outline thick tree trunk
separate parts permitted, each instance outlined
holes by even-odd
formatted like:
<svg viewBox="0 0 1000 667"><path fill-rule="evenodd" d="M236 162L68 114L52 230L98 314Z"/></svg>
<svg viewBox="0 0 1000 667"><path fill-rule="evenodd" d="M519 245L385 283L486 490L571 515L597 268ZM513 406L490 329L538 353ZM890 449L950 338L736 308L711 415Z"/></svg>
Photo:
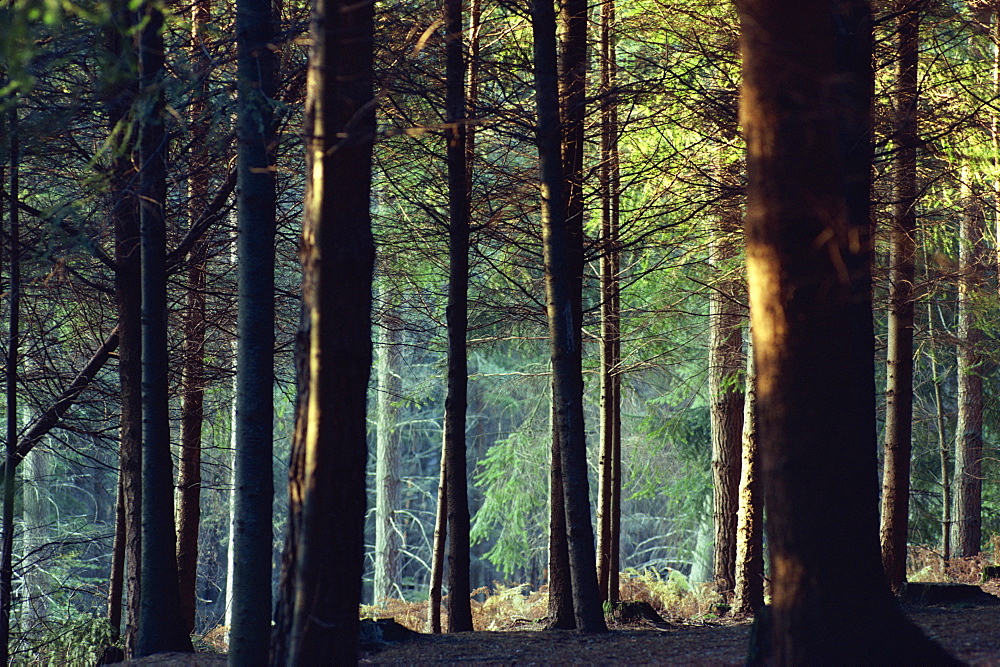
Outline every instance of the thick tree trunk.
<svg viewBox="0 0 1000 667"><path fill-rule="evenodd" d="M730 597L735 588L738 494L740 478L744 398L738 380L745 367L742 345L743 314L739 299L741 280L732 274L734 260L739 253L734 234L740 223L727 211L718 219L711 246L709 264L718 279L709 294L709 383L712 450L714 550L713 563L715 587L725 597Z"/></svg>
<svg viewBox="0 0 1000 667"><path fill-rule="evenodd" d="M766 487L772 572L771 654L767 661L781 664L954 661L904 618L886 584L879 551L873 333L870 267L870 207L872 53L870 5L861 0L740 0L744 81L741 98L741 119L747 139L749 187L747 249L753 341L757 367L758 426Z"/></svg>
<svg viewBox="0 0 1000 667"><path fill-rule="evenodd" d="M127 126L128 114L137 91L137 83L128 64L136 62L129 37L135 22L134 15L121 3L115 2L112 24L107 31L109 48L121 68L122 85L108 100L110 132L124 144L118 146L113 164L109 197L110 216L115 236L115 300L119 322L117 335L120 402L120 436L119 481L123 500L125 555L125 652L127 657L135 657L140 600L142 482L141 345L141 274L138 201L131 185L137 177L130 157L135 147L131 141L124 143L132 134Z"/></svg>
<svg viewBox="0 0 1000 667"><path fill-rule="evenodd" d="M304 282L303 299L308 337L308 389L304 409L299 410L301 437L296 439L290 488L291 507L290 540L292 586L283 587L276 633L290 633L277 641L271 658L275 664L321 664L335 657L338 662L353 663L357 661L364 534L366 463L366 399L372 356L371 327L371 295L374 254L370 218L371 156L375 130L373 94L374 4L317 0L313 4L306 124L307 184L302 249Z"/></svg>
<svg viewBox="0 0 1000 667"><path fill-rule="evenodd" d="M891 589L898 594L905 582L906 572L913 395L913 344L916 216L917 186L916 180L918 55L920 15L922 8L911 0L900 0L898 23L898 54L896 90L896 151L893 166L895 196L890 259L890 299L888 323L885 447L882 487L882 508L880 534L883 566Z"/></svg>
<svg viewBox="0 0 1000 667"><path fill-rule="evenodd" d="M377 409L375 496L375 539L373 604L381 604L386 600L401 597L394 594L399 578L399 534L396 522L396 513L399 509L401 452L397 423L399 415L398 405L402 395L401 366L401 323L394 305L399 302L397 292L383 285L381 292L384 311L379 332L377 364Z"/></svg>
<svg viewBox="0 0 1000 667"><path fill-rule="evenodd" d="M473 630L470 597L470 523L467 482L466 422L468 382L466 339L468 324L469 180L466 135L466 92L462 0L445 0L447 108L446 112L449 209L449 283L447 312L448 348L447 393L445 406L443 455L447 459L446 480L448 531L448 608L450 632Z"/></svg>
<svg viewBox="0 0 1000 667"><path fill-rule="evenodd" d="M763 511L763 491L759 471L756 419L756 367L751 343L746 356L746 374L742 442L742 454L737 516L735 566L735 583L732 610L735 615L755 614L764 606Z"/></svg>
<svg viewBox="0 0 1000 667"><path fill-rule="evenodd" d="M600 463L597 548L599 592L602 600L617 602L619 595L619 572L621 477L621 404L620 347L621 327L619 275L620 271L619 240L619 162L617 138L618 129L616 87L617 83L614 27L615 19L615 0L605 0L601 7L600 40L601 150L600 173L602 207L601 212L601 242L603 250L600 267L601 313L601 334Z"/></svg>
<svg viewBox="0 0 1000 667"><path fill-rule="evenodd" d="M960 557L971 557L979 554L981 546L983 422L983 381L981 371L982 354L980 348L983 335L976 321L973 304L982 280L983 213L979 200L970 183L969 169L963 169L963 199L965 210L961 218L959 237L958 327L957 336L958 413L956 426L955 467L955 520L956 524L954 554Z"/></svg>
<svg viewBox="0 0 1000 667"><path fill-rule="evenodd" d="M257 660L267 652L271 620L272 524L273 478L274 290L276 186L274 160L275 133L272 102L275 92L275 58L270 43L274 37L271 0L239 0L237 4L238 93L237 208L238 310L237 370L235 408L233 535L233 604L229 657L230 665L240 665Z"/></svg>
<svg viewBox="0 0 1000 667"><path fill-rule="evenodd" d="M554 629L572 629L576 627L567 535L562 466L559 433L556 422L555 404L553 400L551 415L551 433L549 489L550 510L549 516L548 569L548 627Z"/></svg>
<svg viewBox="0 0 1000 667"><path fill-rule="evenodd" d="M192 652L191 641L183 623L178 583L176 553L177 541L174 523L173 481L168 400L168 369L166 255L164 205L166 197L166 135L164 118L162 13L156 6L143 5L144 23L139 35L139 68L141 97L140 164L139 180L142 317L141 335L142 375L142 551L140 613L136 652L140 656L169 651Z"/></svg>
<svg viewBox="0 0 1000 667"><path fill-rule="evenodd" d="M532 15L537 115L537 137L542 187L542 226L547 308L551 347L555 413L562 470L567 535L576 627L583 632L606 632L597 582L594 533L591 523L585 435L583 419L581 352L582 228L582 217L569 220L563 184L562 141L559 113L559 81L555 43L556 25L554 8L549 0L535 0ZM572 8L567 10L574 18L569 30L574 32L580 29L576 24L586 20L585 4L581 16ZM573 56L567 56L567 63L576 62Z"/></svg>

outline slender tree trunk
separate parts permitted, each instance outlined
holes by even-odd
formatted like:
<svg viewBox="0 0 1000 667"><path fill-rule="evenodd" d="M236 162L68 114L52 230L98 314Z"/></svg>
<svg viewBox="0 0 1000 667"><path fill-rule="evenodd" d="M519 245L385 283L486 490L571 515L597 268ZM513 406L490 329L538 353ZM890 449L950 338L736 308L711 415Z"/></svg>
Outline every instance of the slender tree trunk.
<svg viewBox="0 0 1000 667"><path fill-rule="evenodd" d="M397 424L399 413L398 405L402 395L401 366L401 322L397 313L398 292L387 286L387 279L383 277L381 295L384 309L379 334L377 365L377 409L375 494L376 500L373 604L377 605L399 596L395 595L400 574L399 566L400 544L396 513L399 509L401 448Z"/></svg>
<svg viewBox="0 0 1000 667"><path fill-rule="evenodd" d="M469 179L466 134L466 66L464 52L462 0L445 0L446 62L447 97L446 107L449 208L449 285L447 310L448 350L447 392L444 421L444 455L447 459L446 480L448 531L448 608L450 632L473 630L470 597L470 522L467 485L466 418L468 395L468 379L466 342L468 325Z"/></svg>
<svg viewBox="0 0 1000 667"><path fill-rule="evenodd" d="M136 654L143 656L166 651L193 651L182 617L177 571L177 538L174 524L173 481L168 400L168 366L165 219L166 181L163 73L164 59L162 30L163 16L158 7L143 5L144 23L139 36L139 71L142 108L140 136L141 167L139 176L142 324L142 541L140 613Z"/></svg>
<svg viewBox="0 0 1000 667"><path fill-rule="evenodd" d="M177 560L182 612L189 633L194 631L196 614L196 594L201 491L201 462L203 411L205 383L204 359L205 343L207 242L203 237L193 246L188 259L186 308L183 314L184 335L181 386L180 444L178 478ZM206 155L207 116L206 83L210 66L204 35L209 19L207 1L198 0L192 8L192 41L191 56L198 81L189 113L192 120L193 135L191 160L193 172L188 181L189 206L188 210L189 226L193 228L199 218L200 208L208 197L208 161Z"/></svg>
<svg viewBox="0 0 1000 667"><path fill-rule="evenodd" d="M763 513L763 491L759 471L759 458L757 442L756 413L756 367L751 343L746 356L746 373L742 441L741 474L739 488L736 535L735 572L735 584L732 609L735 615L755 614L764 606Z"/></svg>
<svg viewBox="0 0 1000 667"><path fill-rule="evenodd" d="M952 500L951 465L951 446L947 437L943 401L941 387L945 380L940 376L937 360L938 343L936 337L932 302L928 298L928 337L930 345L927 354L931 369L931 374L934 392L935 420L938 437L938 443L942 492L941 533L942 537L942 556L945 570L947 570L951 555Z"/></svg>
<svg viewBox="0 0 1000 667"><path fill-rule="evenodd" d="M882 508L880 534L883 567L893 593L899 593L905 583L909 505L909 482L911 450L913 387L913 346L916 212L917 191L916 176L916 150L918 141L917 104L919 29L921 7L912 0L899 0L897 26L899 56L896 87L896 153L893 166L895 196L890 259L890 301L888 324L885 447L882 487Z"/></svg>
<svg viewBox="0 0 1000 667"><path fill-rule="evenodd" d="M780 664L883 662L955 662L903 617L886 583L879 550L874 368L874 336L871 305L870 244L871 99L873 84L870 4L861 0L740 0L743 77L741 116L748 148L747 254L753 339L757 368L757 414L767 506L772 569L771 652L766 661Z"/></svg>
<svg viewBox="0 0 1000 667"><path fill-rule="evenodd" d="M447 496L446 491L447 461L442 447L439 469L439 483L437 497L437 506L432 546L432 557L429 588L428 624L430 633L438 634L442 632L441 611L443 575L443 568L446 555L447 525Z"/></svg>
<svg viewBox="0 0 1000 667"><path fill-rule="evenodd" d="M981 547L983 417L983 382L981 371L982 354L980 348L983 335L976 320L973 303L982 281L983 212L977 195L971 187L969 169L963 169L962 180L963 199L965 210L961 218L959 261L957 356L958 394L958 412L956 429L955 480L955 520L957 525L954 553L961 557L971 557L979 554Z"/></svg>
<svg viewBox="0 0 1000 667"><path fill-rule="evenodd" d="M717 220L717 227L713 232L709 263L715 275L720 277L709 294L709 384L712 450L714 543L713 562L715 587L726 598L735 590L736 535L740 477L744 398L737 378L745 368L742 346L743 313L739 301L741 281L732 274L734 260L739 252L733 235L739 226L738 219L727 211Z"/></svg>
<svg viewBox="0 0 1000 667"><path fill-rule="evenodd" d="M275 57L270 44L274 37L271 0L239 0L237 4L238 86L238 157L237 186L238 327L235 420L233 531L233 606L229 658L230 665L243 665L267 653L271 622L272 518L273 488L272 456L273 444L274 325L274 287L276 191L274 156L276 140L273 116L273 99L275 92Z"/></svg>
<svg viewBox="0 0 1000 667"><path fill-rule="evenodd" d="M122 616L122 600L125 588L125 582L124 578L126 553L125 505L123 481L119 473L116 496L115 515L115 528L111 558L108 599L108 620L111 634L110 638L112 642L116 642L120 637Z"/></svg>
<svg viewBox="0 0 1000 667"><path fill-rule="evenodd" d="M23 632L39 631L49 618L49 594L53 587L44 555L51 539L50 530L51 520L49 486L52 481L50 477L50 453L44 449L39 449L27 460L22 473L22 505L23 509L22 550L24 556L20 567L24 596L21 601L19 624Z"/></svg>
<svg viewBox="0 0 1000 667"><path fill-rule="evenodd" d="M582 397L581 341L582 239L582 217L569 219L563 186L562 137L559 115L559 82L555 42L556 26L554 8L549 0L535 0L532 15L537 115L537 137L542 186L542 227L547 306L552 357L554 399L563 482L567 535L576 627L583 632L606 632L597 582L594 533L591 522ZM568 11L575 23L586 20L585 4L581 19L575 3ZM573 25L569 29L575 32L580 27ZM567 55L567 63L576 61Z"/></svg>
<svg viewBox="0 0 1000 667"><path fill-rule="evenodd" d="M9 657L10 634L12 621L13 545L15 487L15 468L14 459L18 437L18 421L17 383L19 360L19 320L21 281L20 276L20 234L19 211L16 201L19 193L19 163L18 110L15 102L10 107L7 120L9 175L10 181L9 190L15 198L8 212L8 267L9 271L8 300L9 307L5 383L6 437L6 461L4 475L4 497L2 521L2 541L0 545L0 664L7 664Z"/></svg>
<svg viewBox="0 0 1000 667"><path fill-rule="evenodd" d="M373 99L374 4L317 0L313 4L305 137L308 173L302 248L304 282L303 298L308 336L308 386L305 406L297 415L305 421L293 455L290 530L292 566L286 565L285 575L294 574L293 586L283 587L279 616L276 633L289 633L275 642L274 664L321 664L332 659L350 665L357 661L364 538L366 447L366 399L372 356L371 327L371 295L374 254L370 218L371 156L375 130L375 106Z"/></svg>
<svg viewBox="0 0 1000 667"><path fill-rule="evenodd" d="M620 503L621 493L621 404L620 347L621 325L619 283L620 264L619 245L619 176L617 100L615 88L617 84L614 26L615 20L615 0L603 0L601 7L601 136L600 180L602 189L601 236L603 251L601 259L601 420L600 463L597 549L599 590L602 600L617 602L619 594Z"/></svg>

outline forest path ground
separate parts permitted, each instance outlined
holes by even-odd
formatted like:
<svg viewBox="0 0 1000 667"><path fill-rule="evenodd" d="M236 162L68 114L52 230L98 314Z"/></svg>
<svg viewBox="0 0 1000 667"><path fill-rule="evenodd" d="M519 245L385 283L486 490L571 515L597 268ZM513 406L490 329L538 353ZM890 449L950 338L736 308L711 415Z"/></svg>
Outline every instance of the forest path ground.
<svg viewBox="0 0 1000 667"><path fill-rule="evenodd" d="M664 629L649 625L620 626L603 635L580 635L573 631L526 629L503 631L485 631L423 636L362 652L360 664L369 665L409 664L414 665L453 664L502 665L578 664L679 665L744 665L750 630L750 623L723 619L703 622L672 619ZM910 606L903 607L907 615L952 654L970 665L1000 665L1000 606L953 605L949 606ZM129 661L127 665L169 665L175 667L203 667L226 664L226 656L221 654L199 653L195 654L165 654ZM1000 586L994 583L982 587L994 595L1000 594Z"/></svg>
<svg viewBox="0 0 1000 667"><path fill-rule="evenodd" d="M450 635L424 636L363 653L361 664L415 664L474 663L478 665L577 664L744 665L750 629L749 622L738 623L719 621L710 623L671 623L667 629L643 628L617 629L605 635L580 635L572 631L467 632ZM907 607L906 612L926 633L963 661L973 665L1000 665L1000 606L984 607Z"/></svg>

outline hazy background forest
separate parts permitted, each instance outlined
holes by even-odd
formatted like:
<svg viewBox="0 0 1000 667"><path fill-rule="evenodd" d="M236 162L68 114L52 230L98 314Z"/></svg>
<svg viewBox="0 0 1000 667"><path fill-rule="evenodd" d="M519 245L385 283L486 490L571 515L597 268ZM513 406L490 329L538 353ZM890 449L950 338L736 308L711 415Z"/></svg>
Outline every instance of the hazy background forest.
<svg viewBox="0 0 1000 667"><path fill-rule="evenodd" d="M738 25L729 3L638 0L619 4L613 31L616 79L609 89L592 76L588 93L584 323L587 434L596 478L599 413L600 261L610 250L601 236L600 111L613 105L617 113L617 197L621 346L622 477L621 570L696 583L712 581L713 514L709 300L743 275L740 253L719 253L720 239L737 248L743 199L743 146L737 123ZM104 3L26 0L1 9L3 216L19 211L18 235L4 222L2 280L8 295L12 251L20 262L19 336L0 341L6 360L14 340L20 360L6 369L17 393L15 442L30 444L15 472L13 653L25 657L103 641L115 527L119 461L120 387L113 353L67 412L37 443L28 439L117 324L114 297L109 193L116 150L105 104L120 82L106 36L110 10ZM477 1L468 105L476 140L471 169L468 468L472 532L471 588L546 583L551 396L543 281L529 17L521 3ZM944 487L954 485L954 448L967 424L959 424L959 350L973 351L972 375L982 379L982 548L997 555L1000 513L996 438L1000 425L997 396L998 251L1000 20L993 10L958 1L924 3L920 47L913 430L909 542L943 556ZM364 601L374 604L376 476L386 477L395 487L392 598L426 599L440 466L447 344L444 330L448 267L444 52L438 2L378 3L375 52L379 135L374 149L373 222L378 251L374 310L376 358L369 395L369 486ZM204 399L201 415L197 546L197 634L226 624L232 460L236 308L233 183L235 90L234 19L229 3L200 2L166 7L167 105L170 113L167 216L170 282L172 422L177 442L192 358ZM306 63L307 6L278 1L277 179L274 573L276 587L287 513L287 468L296 394L293 352L300 311L299 241L304 183L301 131ZM889 231L895 197L889 166L897 148L895 13L881 2L876 6L875 263L876 387L886 387L885 344L889 295ZM206 230L190 252L173 251L200 224ZM742 391L745 377L740 372L723 379L724 389ZM745 316L745 290L736 289L737 314ZM960 318L958 289L970 276ZM4 324L11 323L10 301L3 300Z"/></svg>

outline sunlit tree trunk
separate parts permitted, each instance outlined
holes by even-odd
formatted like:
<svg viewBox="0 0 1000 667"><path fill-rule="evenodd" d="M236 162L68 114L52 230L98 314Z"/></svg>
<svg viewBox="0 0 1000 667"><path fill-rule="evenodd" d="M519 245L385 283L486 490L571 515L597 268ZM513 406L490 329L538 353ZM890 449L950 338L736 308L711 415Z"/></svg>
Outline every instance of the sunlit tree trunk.
<svg viewBox="0 0 1000 667"><path fill-rule="evenodd" d="M896 151L893 163L894 204L890 261L890 292L889 299L885 436L880 537L883 565L892 592L900 592L905 582L909 507L909 480L912 443L914 285L917 184L916 179L916 151L918 142L917 107L919 28L921 6L913 0L899 0L897 25L898 55L896 89Z"/></svg>
<svg viewBox="0 0 1000 667"><path fill-rule="evenodd" d="M983 390L981 341L983 337L975 311L975 299L982 281L983 214L981 204L970 182L969 169L962 169L962 201L965 209L961 217L959 236L959 266L957 343L958 411L957 417L954 476L956 534L953 554L962 557L978 556L981 548L983 423Z"/></svg>
<svg viewBox="0 0 1000 667"><path fill-rule="evenodd" d="M713 556L714 578L716 589L727 598L735 589L736 535L740 477L744 397L739 377L745 368L742 346L743 313L740 301L741 279L733 274L738 248L734 235L739 226L739 219L728 210L717 219L711 244L709 263L717 279L709 294L709 383L712 450L714 551Z"/></svg>
<svg viewBox="0 0 1000 667"><path fill-rule="evenodd" d="M402 393L401 366L401 323L396 306L398 302L398 292L387 285L389 279L383 270L381 296L383 312L379 329L377 364L377 405L375 493L375 539L373 603L377 605L383 601L397 597L394 593L399 579L400 542L396 514L399 508L401 449L397 424Z"/></svg>
<svg viewBox="0 0 1000 667"><path fill-rule="evenodd" d="M310 61L307 88L305 137L308 174L302 244L304 327L307 338L308 386L298 412L290 480L290 515L288 540L293 542L282 577L295 579L282 587L271 662L290 665L322 664L335 656L338 662L353 663L357 660L364 537L366 470L366 400L372 357L371 312L374 253L370 215L371 157L375 131L375 105L373 99L374 4L334 0L315 0L312 8Z"/></svg>
<svg viewBox="0 0 1000 667"><path fill-rule="evenodd" d="M182 617L176 559L177 538L174 524L173 481L168 400L168 369L166 257L164 206L166 199L166 129L164 123L164 59L162 29L163 17L159 8L149 4L143 6L143 26L139 35L139 67L141 102L139 153L141 158L139 177L142 325L142 552L140 610L136 653L141 656L167 651L193 651Z"/></svg>
<svg viewBox="0 0 1000 667"><path fill-rule="evenodd" d="M571 219L568 213L563 177L559 82L555 39L556 25L554 8L549 0L535 0L532 12L537 118L537 139L541 177L543 250L546 279L546 296L551 348L555 413L562 471L568 547L576 628L585 633L606 631L597 583L594 532L591 524L583 408L583 383L581 363L582 216ZM574 2L573 7L564 9L571 18L570 33L585 29L586 7ZM576 56L566 54L564 69L582 76L571 63L577 62ZM582 48L576 37L569 37L574 49ZM570 108L572 95L564 95L566 108Z"/></svg>
<svg viewBox="0 0 1000 667"><path fill-rule="evenodd" d="M735 615L744 615L758 612L764 606L763 511L763 492L759 469L756 420L756 367L751 343L747 349L742 440L741 471L739 487L736 534L735 565L735 584L732 609Z"/></svg>
<svg viewBox="0 0 1000 667"><path fill-rule="evenodd" d="M941 530L942 555L946 571L951 557L952 513L952 479L951 466L952 448L946 433L945 412L942 394L942 385L946 379L941 376L937 358L939 345L935 331L935 317L932 301L928 299L927 307L928 313L928 334L929 344L926 352L930 365L934 393L935 423L937 432L940 467L940 481L942 490Z"/></svg>
<svg viewBox="0 0 1000 667"><path fill-rule="evenodd" d="M600 167L601 199L601 240L603 252L600 265L601 315L601 382L600 463L597 548L599 589L602 600L617 602L619 595L619 570L621 481L621 390L620 357L621 317L620 309L619 196L620 177L617 135L618 131L617 70L615 47L615 0L605 0L601 5L600 32L601 156Z"/></svg>
<svg viewBox="0 0 1000 667"><path fill-rule="evenodd" d="M871 5L864 0L740 0L743 77L740 114L748 149L747 255L753 341L757 367L757 415L768 516L768 532L772 568L771 653L766 660L775 664L886 662L955 662L904 618L886 583L879 551L873 331L870 266L871 95L873 90Z"/></svg>
<svg viewBox="0 0 1000 667"><path fill-rule="evenodd" d="M439 481L437 493L437 504L432 545L432 557L429 581L429 598L428 621L429 631L435 634L442 633L441 610L444 563L446 555L447 523L447 495L446 490L447 460L442 450L439 467Z"/></svg>

